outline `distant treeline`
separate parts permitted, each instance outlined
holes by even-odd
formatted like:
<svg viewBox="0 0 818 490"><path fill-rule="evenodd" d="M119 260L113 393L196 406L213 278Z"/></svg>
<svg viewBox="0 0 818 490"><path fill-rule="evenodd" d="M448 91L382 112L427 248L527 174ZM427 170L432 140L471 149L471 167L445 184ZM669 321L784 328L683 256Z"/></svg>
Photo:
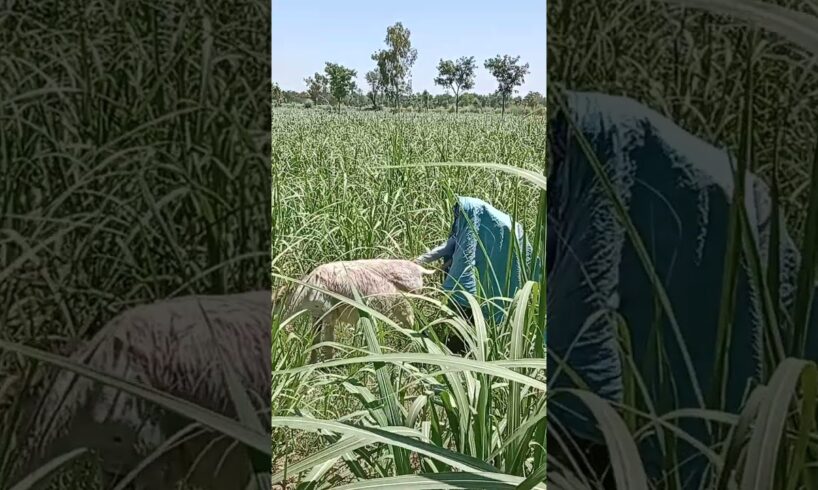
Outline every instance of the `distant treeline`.
<svg viewBox="0 0 818 490"><path fill-rule="evenodd" d="M434 84L446 88L447 94L432 95L427 91L413 94L411 80L411 68L417 58L417 50L412 46L411 31L398 22L388 28L384 42L387 48L378 50L370 56L375 66L364 77L369 89L366 94L356 83L357 71L334 62L326 62L324 73L317 73L304 79L306 90L301 92L283 90L274 82L272 89L273 101L275 105L299 103L307 107L322 104L330 104L340 112L343 105L362 108L368 106L375 111L386 105L395 109L436 110L453 108L456 113L462 107L472 111L499 108L503 114L509 104L526 110L539 109L544 110L545 100L539 92L531 92L524 96L514 96L529 72L529 64L520 62L520 56L500 55L484 60L483 66L498 82L496 93L485 95L466 92L473 88L478 64L474 56L462 56L457 59L440 59Z"/></svg>
<svg viewBox="0 0 818 490"><path fill-rule="evenodd" d="M439 94L433 95L426 92L406 95L402 96L402 106L416 110L454 110L455 98L452 94ZM481 109L501 109L502 101L501 95L497 93L489 94L480 94L467 92L460 95L460 110ZM532 91L526 95L510 98L512 105L521 108L530 109L544 108L546 104L546 99L540 92ZM314 105L313 101L306 91L282 90L279 104L296 104L310 107ZM345 100L346 105L359 108L372 108L372 103L369 97L360 91L356 91ZM335 105L337 101L328 94L319 98L317 104Z"/></svg>

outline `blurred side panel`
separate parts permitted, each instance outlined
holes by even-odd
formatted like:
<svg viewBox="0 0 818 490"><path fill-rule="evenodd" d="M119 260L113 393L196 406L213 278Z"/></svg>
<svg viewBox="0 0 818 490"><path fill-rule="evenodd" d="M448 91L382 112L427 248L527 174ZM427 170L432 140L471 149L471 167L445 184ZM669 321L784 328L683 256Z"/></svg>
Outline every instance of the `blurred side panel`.
<svg viewBox="0 0 818 490"><path fill-rule="evenodd" d="M211 2L158 1L4 2L0 16L0 415L0 489L20 481L33 488L107 488L116 482L142 488L174 488L184 480L189 488L244 489L256 473L269 480L270 344L270 3L265 1Z"/></svg>
<svg viewBox="0 0 818 490"><path fill-rule="evenodd" d="M818 236L818 171L816 164L816 73L814 65L818 34L815 8L802 2L600 1L556 1L548 3L548 275L549 479L620 488L717 488L753 484L770 489L814 477L814 449L798 442L814 437L814 380L818 346L813 300L815 293L815 247Z"/></svg>

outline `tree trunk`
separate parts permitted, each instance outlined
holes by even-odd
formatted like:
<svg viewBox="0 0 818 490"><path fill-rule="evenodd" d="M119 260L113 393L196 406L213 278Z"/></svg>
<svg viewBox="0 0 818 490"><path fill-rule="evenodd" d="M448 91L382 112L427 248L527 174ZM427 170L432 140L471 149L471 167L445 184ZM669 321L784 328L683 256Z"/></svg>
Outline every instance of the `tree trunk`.
<svg viewBox="0 0 818 490"><path fill-rule="evenodd" d="M501 110L501 116L504 116L505 106L506 96L504 95L502 95Z"/></svg>
<svg viewBox="0 0 818 490"><path fill-rule="evenodd" d="M455 92L455 113L458 114L459 110L459 93Z"/></svg>

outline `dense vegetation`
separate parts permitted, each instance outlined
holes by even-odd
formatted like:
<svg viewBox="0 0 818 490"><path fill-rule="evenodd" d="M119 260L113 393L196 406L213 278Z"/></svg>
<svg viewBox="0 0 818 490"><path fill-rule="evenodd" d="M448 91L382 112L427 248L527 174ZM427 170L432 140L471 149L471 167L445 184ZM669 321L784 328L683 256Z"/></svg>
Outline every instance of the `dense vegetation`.
<svg viewBox="0 0 818 490"><path fill-rule="evenodd" d="M818 221L818 180L816 176L816 92L814 6L798 1L754 2L649 2L595 0L587 2L549 2L548 28L549 104L562 88L625 95L650 106L709 143L729 149L739 161L736 169L756 172L770 186L774 217L781 210L784 220L772 222L771 236L778 236L779 226L787 226L797 242L805 265L799 273L799 301L791 308L769 307L765 319L764 349L775 354L765 356L760 383L747 392L747 401L737 413L726 413L713 403L680 411L654 414L653 401L644 395L642 385L652 382L626 374L625 384L634 387L624 405L617 407L629 425L632 439L639 441L653 434L690 442L690 435L680 430L682 420L707 421L718 435L716 445L696 445L694 451L707 459L711 478L704 488L815 488L816 474L815 389L816 359L804 359L804 350L797 340L817 328L807 320L815 286L816 241L814 224ZM762 255L742 237L741 226L729 231L723 272L726 284L735 284L736 273L727 266L743 253ZM765 255L754 275L764 298L779 298L777 254ZM622 477L643 466L643 455L624 453L610 441L611 469ZM652 483L658 488L679 488L677 468L682 464L671 445L661 449L665 464L660 481ZM596 476L581 470L582 462L563 461L549 467L549 475L581 476L587 486L597 486ZM719 331L728 332L737 309L722 297ZM664 372L662 382L670 386L687 373ZM628 436L608 430L608 435L621 442ZM624 335L621 346L628 363L628 344ZM685 344L694 346L699 339L684 338ZM688 304L673 304L676 309L696 307ZM744 202L737 189L733 202Z"/></svg>
<svg viewBox="0 0 818 490"><path fill-rule="evenodd" d="M544 445L545 411L543 339L544 311L540 305L544 284L531 283L519 293L508 320L498 325L481 320L471 329L442 305L443 295L434 284L414 302L418 312L417 325L408 331L383 318L363 319L355 330L341 331L336 360L306 369L310 322L283 318L276 310L273 321L273 433L274 481L316 481L319 489L363 479L394 477L412 486L428 478L457 478L433 473L467 470L482 486L493 480L517 483L532 475L532 483L542 479L545 461ZM525 225L529 238L544 237L542 190L533 183L492 169L419 166L428 162L494 162L543 174L545 157L545 116L410 114L350 112L343 115L284 108L273 112L273 265L278 285L325 261L380 257L412 257L444 239L451 224L454 195L479 196L514 215ZM457 327L466 330L480 348L463 360L442 353L445 348L438 335ZM499 362L519 359L524 368L510 371ZM349 432L353 426L366 429ZM400 443L400 447L378 442Z"/></svg>
<svg viewBox="0 0 818 490"><path fill-rule="evenodd" d="M384 42L387 48L378 50L370 56L376 67L364 75L368 89L366 93L354 80L357 72L327 61L325 73L317 73L304 79L307 88L302 92L281 89L277 83L272 83L273 105L292 104L302 104L306 109L323 103L338 106L339 112L343 101L353 107L379 110L386 105L394 110L409 109L424 111L444 108L458 114L461 105L467 106L469 112L480 112L498 108L504 114L510 102L516 106L516 112L533 111L544 113L545 98L538 91L530 91L524 96L514 96L529 72L529 63L520 63L520 56L498 55L484 61L484 67L497 81L497 90L491 94L480 94L466 92L473 87L477 65L474 56L462 56L456 60L440 60L437 68L438 74L434 79L434 83L444 88L447 93L434 95L425 90L420 93L413 92L411 69L418 56L417 50L412 47L411 31L400 22L388 27ZM344 83L340 82L339 73L345 73ZM331 88L341 86L345 87L341 91Z"/></svg>

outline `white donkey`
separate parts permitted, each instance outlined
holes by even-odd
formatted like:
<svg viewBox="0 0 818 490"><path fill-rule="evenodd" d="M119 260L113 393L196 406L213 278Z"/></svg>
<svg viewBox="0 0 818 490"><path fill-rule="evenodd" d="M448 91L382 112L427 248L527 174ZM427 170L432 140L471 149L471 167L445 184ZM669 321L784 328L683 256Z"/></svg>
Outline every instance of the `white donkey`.
<svg viewBox="0 0 818 490"><path fill-rule="evenodd" d="M358 309L341 301L330 293L352 299L358 295L372 308L408 328L414 325L414 316L412 307L404 293L417 293L422 289L424 276L435 273L412 261L400 259L364 259L362 260L333 262L320 265L301 279L301 283L291 288L285 300L285 313L290 315L306 310L311 317L321 323L320 331L316 331L313 337L313 345L319 342L319 333L327 343L334 340L334 329L337 324L356 324L359 318ZM325 357L331 356L332 349L326 346L323 351ZM311 363L317 360L317 350L311 351Z"/></svg>

